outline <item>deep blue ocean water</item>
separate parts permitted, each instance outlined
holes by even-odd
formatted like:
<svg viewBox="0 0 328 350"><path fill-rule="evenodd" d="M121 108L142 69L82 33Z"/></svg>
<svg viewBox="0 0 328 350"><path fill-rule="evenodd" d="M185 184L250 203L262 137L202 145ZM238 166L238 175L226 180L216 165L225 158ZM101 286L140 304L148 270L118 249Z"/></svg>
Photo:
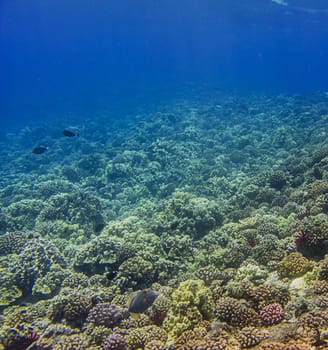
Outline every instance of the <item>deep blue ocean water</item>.
<svg viewBox="0 0 328 350"><path fill-rule="evenodd" d="M327 90L328 78L328 0L176 0L124 0L120 1L96 0L0 0L0 100L1 132L10 130L42 120L75 115L91 117L98 111L111 109L118 118L125 113L133 112L141 105L153 105L187 94L190 86L206 86L227 91L270 93L304 93Z"/></svg>

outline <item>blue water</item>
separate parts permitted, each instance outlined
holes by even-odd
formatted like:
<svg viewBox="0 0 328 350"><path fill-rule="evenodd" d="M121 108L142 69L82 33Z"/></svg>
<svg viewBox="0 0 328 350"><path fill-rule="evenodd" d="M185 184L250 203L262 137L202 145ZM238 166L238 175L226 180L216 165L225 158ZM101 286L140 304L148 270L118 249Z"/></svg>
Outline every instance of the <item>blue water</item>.
<svg viewBox="0 0 328 350"><path fill-rule="evenodd" d="M155 104L188 93L188 86L204 85L230 91L269 93L302 93L327 90L328 74L326 63L328 59L328 0L292 0L288 1L254 0L139 0L110 1L106 0L0 0L0 96L1 132L36 121L70 115L90 116L97 111L110 108L116 116L135 111L140 105Z"/></svg>

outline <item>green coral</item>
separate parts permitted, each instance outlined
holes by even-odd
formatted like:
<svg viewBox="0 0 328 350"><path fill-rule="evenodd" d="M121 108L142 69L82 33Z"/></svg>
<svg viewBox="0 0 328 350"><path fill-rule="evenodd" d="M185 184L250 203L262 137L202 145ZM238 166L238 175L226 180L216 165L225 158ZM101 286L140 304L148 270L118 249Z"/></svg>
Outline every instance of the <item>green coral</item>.
<svg viewBox="0 0 328 350"><path fill-rule="evenodd" d="M56 264L52 264L49 269L49 270L45 275L38 278L35 282L32 288L32 295L40 295L48 297L52 295L59 290L65 278L69 276L69 272L61 267L60 265Z"/></svg>
<svg viewBox="0 0 328 350"><path fill-rule="evenodd" d="M17 231L13 232L9 232L1 236L0 237L0 256L3 255L11 254L15 253L18 254L22 249L24 245L28 240L27 236L24 233Z"/></svg>
<svg viewBox="0 0 328 350"><path fill-rule="evenodd" d="M23 293L22 292L14 283L14 276L12 272L11 274L8 270L0 260L0 308L4 306L8 306L9 305L21 297Z"/></svg>
<svg viewBox="0 0 328 350"><path fill-rule="evenodd" d="M241 265L239 269L237 271L233 279L233 281L241 283L244 283L248 281L251 281L256 284L260 284L264 282L268 275L268 272L262 267L261 267L253 262L245 262L245 263Z"/></svg>
<svg viewBox="0 0 328 350"><path fill-rule="evenodd" d="M75 350L77 349L82 350L86 350L91 349L90 346L90 340L87 335L81 333L79 334L74 334L69 336L65 335L61 336L52 347L53 350Z"/></svg>
<svg viewBox="0 0 328 350"><path fill-rule="evenodd" d="M144 288L150 285L155 279L155 274L156 272L152 263L152 262L144 259L140 256L136 256L127 259L119 266L116 280L120 286L126 288L130 287L139 288Z"/></svg>
<svg viewBox="0 0 328 350"><path fill-rule="evenodd" d="M39 280L44 278L49 281L51 280L52 289L48 284L49 289L43 290L48 294L59 288L64 276L63 270L66 266L66 262L64 258L52 243L49 242L42 239L31 239L26 243L21 251L9 265L9 271L13 274L13 278L16 285L26 294L30 293L33 289L34 285L41 284L46 280ZM46 275L50 272L49 279Z"/></svg>
<svg viewBox="0 0 328 350"><path fill-rule="evenodd" d="M140 328L136 328L130 331L126 338L125 338L128 345L128 350L136 350L141 348L143 349L150 343L155 341L159 341L160 343L165 344L167 340L168 336L164 329L154 325L145 326Z"/></svg>
<svg viewBox="0 0 328 350"><path fill-rule="evenodd" d="M186 330L190 329L202 320L210 319L213 315L214 302L209 288L205 286L204 281L196 279L194 280L188 280L181 282L179 286L172 294L172 306L167 315L164 321L163 326L167 331L169 335L169 338L173 339L177 337Z"/></svg>
<svg viewBox="0 0 328 350"><path fill-rule="evenodd" d="M40 212L44 207L44 203L42 200L32 199L23 199L13 203L6 208L7 220L7 229L10 231L28 229L33 229L37 218Z"/></svg>
<svg viewBox="0 0 328 350"><path fill-rule="evenodd" d="M100 236L97 237L87 244L81 247L76 256L73 263L76 270L85 273L89 275L97 273L103 273L106 271L113 274L117 273L120 264L130 257L135 256L135 250L132 245L120 238L116 237L110 237Z"/></svg>
<svg viewBox="0 0 328 350"><path fill-rule="evenodd" d="M322 194L324 194L328 192L328 181L326 180L316 180L307 185L307 190L311 198L316 198Z"/></svg>
<svg viewBox="0 0 328 350"><path fill-rule="evenodd" d="M38 222L36 227L38 231L42 232L43 236L55 239L61 238L65 239L63 243L67 245L67 240L70 240L76 244L86 243L87 239L84 235L85 232L78 223L73 224L61 219L60 220L44 221Z"/></svg>
<svg viewBox="0 0 328 350"><path fill-rule="evenodd" d="M220 208L216 201L210 200L204 197L197 197L191 193L181 192L176 192L168 204L164 211L156 215L155 214L154 229L159 233L167 232L169 231L181 234L186 233L195 239L199 239L209 232L211 230L222 224L223 218Z"/></svg>
<svg viewBox="0 0 328 350"><path fill-rule="evenodd" d="M100 202L96 197L87 192L77 191L78 192L56 194L51 197L50 198L46 205L44 205L37 218L36 222L36 226L42 229L49 223L50 225L54 222L58 221L64 221L70 225L79 224L79 229L83 229L84 236L89 237L94 232L94 228L99 223L104 221L101 212L102 210ZM51 232L51 226L46 229ZM52 231L53 235L55 235L56 231Z"/></svg>
<svg viewBox="0 0 328 350"><path fill-rule="evenodd" d="M259 238L257 243L253 250L253 256L255 260L261 264L266 265L274 261L278 261L282 259L285 252L281 249L279 240L275 235L269 234L267 235Z"/></svg>

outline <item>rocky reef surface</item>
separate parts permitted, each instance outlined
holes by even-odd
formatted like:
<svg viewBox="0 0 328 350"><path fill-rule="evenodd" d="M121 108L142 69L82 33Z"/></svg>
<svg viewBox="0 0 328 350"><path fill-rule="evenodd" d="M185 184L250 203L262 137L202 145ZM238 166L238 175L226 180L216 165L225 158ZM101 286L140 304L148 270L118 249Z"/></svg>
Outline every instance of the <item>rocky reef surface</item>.
<svg viewBox="0 0 328 350"><path fill-rule="evenodd" d="M121 119L104 114L75 122L81 136L66 138L60 133L67 125L65 119L23 129L2 137L0 152L0 349L17 350L87 349L92 350L180 350L223 349L297 350L328 349L328 94L321 93L305 96L229 96L217 93L183 100ZM129 294L149 287L159 292L159 296L147 311L135 318L128 313ZM40 144L50 146L46 153L35 155L30 150Z"/></svg>

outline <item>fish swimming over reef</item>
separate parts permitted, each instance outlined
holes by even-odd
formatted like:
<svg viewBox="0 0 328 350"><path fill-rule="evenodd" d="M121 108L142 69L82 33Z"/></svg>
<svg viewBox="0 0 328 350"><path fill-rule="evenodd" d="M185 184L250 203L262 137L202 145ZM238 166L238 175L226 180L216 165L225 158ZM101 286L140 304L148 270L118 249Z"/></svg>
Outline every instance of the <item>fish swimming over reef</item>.
<svg viewBox="0 0 328 350"><path fill-rule="evenodd" d="M67 137L74 137L79 136L79 133L71 130L66 129L65 128L62 132L63 135Z"/></svg>
<svg viewBox="0 0 328 350"><path fill-rule="evenodd" d="M42 154L48 150L49 150L49 147L47 146L41 145L39 146L38 146L34 148L33 147L32 153L34 154L38 154L36 155Z"/></svg>
<svg viewBox="0 0 328 350"><path fill-rule="evenodd" d="M159 296L159 292L149 289L145 289L140 291L132 293L130 296L128 304L128 310L132 317L138 318L139 314L143 313L154 303L155 299Z"/></svg>

